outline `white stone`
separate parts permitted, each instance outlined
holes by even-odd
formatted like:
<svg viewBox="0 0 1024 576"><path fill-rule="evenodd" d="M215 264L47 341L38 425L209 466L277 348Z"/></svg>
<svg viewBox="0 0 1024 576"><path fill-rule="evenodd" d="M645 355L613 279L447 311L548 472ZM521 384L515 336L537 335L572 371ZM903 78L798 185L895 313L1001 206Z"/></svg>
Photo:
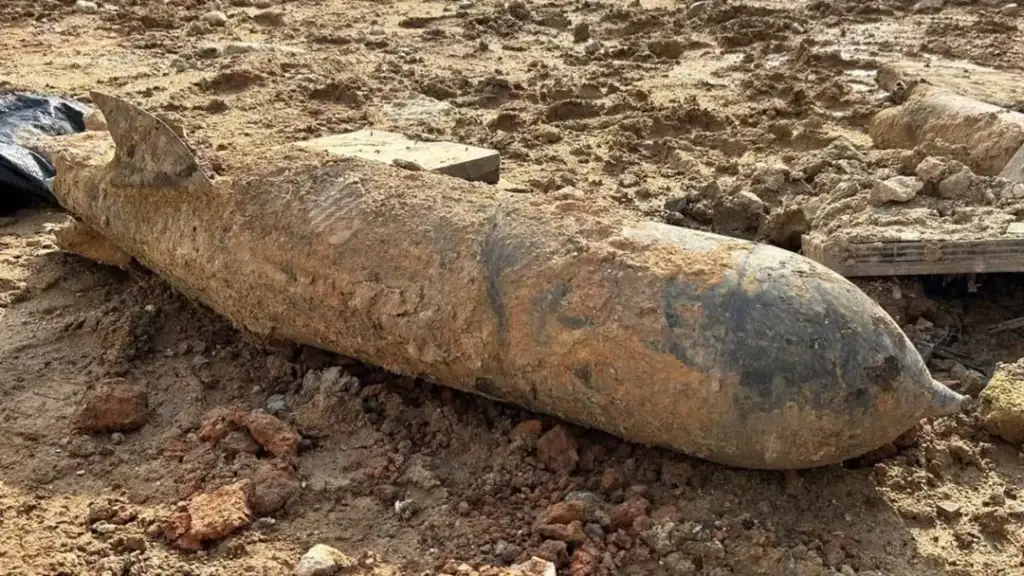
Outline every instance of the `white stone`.
<svg viewBox="0 0 1024 576"><path fill-rule="evenodd" d="M201 17L203 21L212 26L218 26L216 27L225 26L228 22L228 17L223 12L217 11L209 11Z"/></svg>
<svg viewBox="0 0 1024 576"><path fill-rule="evenodd" d="M99 7L97 3L87 0L77 0L74 6L74 10L79 12L88 13L94 13L98 11Z"/></svg>
<svg viewBox="0 0 1024 576"><path fill-rule="evenodd" d="M872 203L877 204L881 204L889 202L907 202L913 199L923 187L923 183L916 178L908 176L897 176L883 181L876 181L870 196Z"/></svg>
<svg viewBox="0 0 1024 576"><path fill-rule="evenodd" d="M293 576L331 576L345 569L355 566L355 562L336 549L322 544L316 544L300 560L293 572Z"/></svg>
<svg viewBox="0 0 1024 576"><path fill-rule="evenodd" d="M1022 9L1018 4L1014 3L1010 3L1003 6L999 9L999 13L1004 16L1012 17L1020 14Z"/></svg>
<svg viewBox="0 0 1024 576"><path fill-rule="evenodd" d="M512 570L518 570L529 576L557 576L556 566L552 562L536 557L532 557L531 559L523 563L512 566Z"/></svg>

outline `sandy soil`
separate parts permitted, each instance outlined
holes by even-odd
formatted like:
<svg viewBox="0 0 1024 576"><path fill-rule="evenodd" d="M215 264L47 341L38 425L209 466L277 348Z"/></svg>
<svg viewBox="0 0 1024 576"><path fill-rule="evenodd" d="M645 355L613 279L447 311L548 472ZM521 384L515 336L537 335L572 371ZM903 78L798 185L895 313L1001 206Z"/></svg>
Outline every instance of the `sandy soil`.
<svg viewBox="0 0 1024 576"><path fill-rule="evenodd" d="M975 411L931 423L877 453L842 466L790 474L736 470L632 444L457 392L395 377L352 360L283 345L267 349L146 273L103 267L55 249L51 229L67 215L28 210L0 222L0 573L58 575L287 574L314 543L331 545L358 562L345 573L468 574L541 556L556 562L560 574L773 575L1024 575L1024 504L1017 499L1024 471L1020 449L981 431ZM864 126L885 103L873 75L887 61L989 101L1020 108L1024 99L1021 21L983 3L873 1L797 2L445 1L112 0L85 14L63 0L7 0L0 12L0 88L83 96L94 87L129 98L180 126L220 174L231 174L247 149L368 127L473 143L502 151L502 184L539 196L570 186L591 197L607 196L655 219L799 248L800 210L816 201L830 206L842 181L869 182L907 171L904 151L873 151ZM929 354L934 375L976 396L996 363L1024 357L1024 339L1014 332L986 333L988 326L1024 315L1024 283L1017 275L972 279L871 280L860 282ZM230 487L242 482L248 514L197 543L176 525L216 494L231 513ZM110 412L131 411L141 397L145 414L121 433L90 426ZM220 9L228 22L210 26L203 16ZM981 192L971 204L1005 208Z"/></svg>

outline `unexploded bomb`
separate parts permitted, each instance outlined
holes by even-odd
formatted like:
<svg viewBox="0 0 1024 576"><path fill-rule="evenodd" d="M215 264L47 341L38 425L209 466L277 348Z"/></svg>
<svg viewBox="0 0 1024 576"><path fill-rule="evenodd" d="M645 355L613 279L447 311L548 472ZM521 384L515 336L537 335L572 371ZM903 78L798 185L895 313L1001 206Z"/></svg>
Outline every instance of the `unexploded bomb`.
<svg viewBox="0 0 1024 576"><path fill-rule="evenodd" d="M852 283L815 262L776 248L632 218L615 206L568 194L553 202L425 172L409 172L373 162L328 157L288 146L256 153L232 177L210 181L181 140L165 124L124 101L93 94L108 121L113 143L94 134L68 137L58 146L56 196L76 217L183 291L249 330L332 350L392 370L527 407L645 444L664 446L720 463L751 468L788 469L825 465L865 453L893 439L925 417L955 413L963 398L931 379L919 354L891 318Z"/></svg>

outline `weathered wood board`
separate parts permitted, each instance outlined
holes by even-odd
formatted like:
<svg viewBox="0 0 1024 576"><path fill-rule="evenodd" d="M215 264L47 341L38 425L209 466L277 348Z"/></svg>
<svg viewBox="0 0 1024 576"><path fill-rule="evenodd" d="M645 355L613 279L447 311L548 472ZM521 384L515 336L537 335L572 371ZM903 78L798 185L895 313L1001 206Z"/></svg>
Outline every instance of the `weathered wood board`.
<svg viewBox="0 0 1024 576"><path fill-rule="evenodd" d="M878 276L967 274L980 273L1024 272L1024 222L1011 225L1004 236L999 238L964 240L946 240L884 241L871 243L853 244L832 240L812 234L803 237L802 250L804 255L847 277Z"/></svg>
<svg viewBox="0 0 1024 576"><path fill-rule="evenodd" d="M444 141L417 141L400 134L376 130L362 130L344 134L330 135L301 142L297 145L310 149L326 151L334 155L360 158L398 165L417 166L423 170L436 172L472 181L480 181L493 184L498 182L500 174L500 154L495 150Z"/></svg>

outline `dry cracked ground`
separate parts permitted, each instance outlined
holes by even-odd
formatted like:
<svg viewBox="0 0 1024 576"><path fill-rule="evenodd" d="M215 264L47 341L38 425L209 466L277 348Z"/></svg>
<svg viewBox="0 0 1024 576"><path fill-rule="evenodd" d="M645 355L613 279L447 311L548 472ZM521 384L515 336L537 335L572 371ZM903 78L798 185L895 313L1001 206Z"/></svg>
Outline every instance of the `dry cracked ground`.
<svg viewBox="0 0 1024 576"><path fill-rule="evenodd" d="M1024 470L1018 445L985 431L975 405L960 416L932 421L872 455L843 465L790 474L737 470L630 443L307 348L261 345L144 271L107 268L55 249L51 229L68 218L55 210L22 211L0 222L0 572L13 575L502 574L518 564L520 574L624 575L1024 575ZM954 151L875 151L864 127L887 102L874 78L889 63L1003 106L1024 107L1024 19L1004 3L928 0L734 1L264 0L6 0L0 8L0 88L79 97L95 88L128 98L181 127L219 175L231 177L248 149L369 127L492 147L502 152L502 186L541 198L570 187L585 198L609 197L653 219L799 249L801 234L813 226L843 226L830 207L840 184L857 183L844 198L916 167L927 154L960 171ZM998 364L1024 357L1024 337L1012 331L990 334L989 326L1024 315L1024 282L1017 276L859 281L920 344L934 348L928 364L937 377L977 397ZM1013 213L1012 194L982 194L975 202ZM299 558L317 544L320 564Z"/></svg>

